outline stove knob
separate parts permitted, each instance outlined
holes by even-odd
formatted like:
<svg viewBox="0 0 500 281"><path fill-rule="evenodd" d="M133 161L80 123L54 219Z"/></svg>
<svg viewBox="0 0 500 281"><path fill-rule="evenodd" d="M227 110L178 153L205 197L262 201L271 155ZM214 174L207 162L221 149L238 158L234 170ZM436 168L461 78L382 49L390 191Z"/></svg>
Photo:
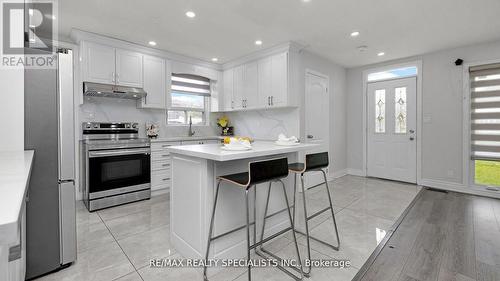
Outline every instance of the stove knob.
<svg viewBox="0 0 500 281"><path fill-rule="evenodd" d="M137 128L137 124L135 122L133 125L132 123L132 128L135 128L133 129Z"/></svg>
<svg viewBox="0 0 500 281"><path fill-rule="evenodd" d="M98 124L94 124L93 127L95 128L99 128L99 125Z"/></svg>
<svg viewBox="0 0 500 281"><path fill-rule="evenodd" d="M125 126L126 128L130 128L130 124L126 124Z"/></svg>
<svg viewBox="0 0 500 281"><path fill-rule="evenodd" d="M90 129L91 128L91 124L89 123L88 122L85 126L86 129Z"/></svg>

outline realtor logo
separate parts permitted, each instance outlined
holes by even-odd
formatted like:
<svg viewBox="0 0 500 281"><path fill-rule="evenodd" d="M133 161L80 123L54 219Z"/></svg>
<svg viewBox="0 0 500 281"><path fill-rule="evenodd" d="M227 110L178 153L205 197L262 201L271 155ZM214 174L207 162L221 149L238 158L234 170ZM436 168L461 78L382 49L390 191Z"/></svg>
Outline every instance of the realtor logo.
<svg viewBox="0 0 500 281"><path fill-rule="evenodd" d="M2 42L1 63L2 67L13 67L22 66L26 68L54 68L54 45L57 26L55 22L56 18L56 5L55 1L44 1L33 1L29 3L10 1L2 1Z"/></svg>

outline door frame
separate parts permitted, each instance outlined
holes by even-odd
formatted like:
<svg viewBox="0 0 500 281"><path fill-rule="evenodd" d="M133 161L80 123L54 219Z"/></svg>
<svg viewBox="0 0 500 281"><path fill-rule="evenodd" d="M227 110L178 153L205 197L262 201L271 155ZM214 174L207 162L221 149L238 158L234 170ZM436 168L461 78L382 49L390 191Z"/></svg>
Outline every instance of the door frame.
<svg viewBox="0 0 500 281"><path fill-rule="evenodd" d="M422 165L422 144L421 140L422 136L422 89L423 81L422 77L423 64L422 60L412 61L403 63L387 65L379 67L367 69L363 71L363 95L362 104L363 108L362 113L363 147L363 158L362 169L358 174L361 176L367 176L367 166L368 156L367 158L368 146L367 135L368 131L367 120L368 116L367 112L368 96L368 74L385 71L394 69L414 66L417 67L416 84L416 102L417 100L416 109L416 122L417 126L416 133L416 156L417 160L416 167L416 182L419 186L422 181L422 175L421 171Z"/></svg>
<svg viewBox="0 0 500 281"><path fill-rule="evenodd" d="M330 137L331 129L330 131L331 121L331 110L330 106L331 92L330 77L325 74L306 67L304 75L304 103L307 99L307 78L308 74L316 76L321 78L326 79L327 85L328 105L327 110L328 108L328 114L327 118L328 122L328 126L326 126L328 129L328 133L325 140L326 146L329 152L329 157L331 156L330 149L331 149L330 142ZM304 104L304 132L303 136L305 142L307 133L307 123L306 121L307 115L305 103ZM331 166L327 166L327 176L330 176ZM299 157L305 157L305 152L303 153L299 153Z"/></svg>

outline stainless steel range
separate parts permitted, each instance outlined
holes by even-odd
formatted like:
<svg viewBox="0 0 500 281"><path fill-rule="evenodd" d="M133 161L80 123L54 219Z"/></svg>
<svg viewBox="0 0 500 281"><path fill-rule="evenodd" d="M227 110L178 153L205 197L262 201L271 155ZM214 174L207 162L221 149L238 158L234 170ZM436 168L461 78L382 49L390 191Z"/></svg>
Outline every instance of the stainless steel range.
<svg viewBox="0 0 500 281"><path fill-rule="evenodd" d="M89 211L93 211L117 205L150 198L151 194L150 152L150 143L148 139L139 138L138 123L110 123L88 122L82 124L82 132L81 151L82 155L81 172L81 185L84 189L84 202Z"/></svg>

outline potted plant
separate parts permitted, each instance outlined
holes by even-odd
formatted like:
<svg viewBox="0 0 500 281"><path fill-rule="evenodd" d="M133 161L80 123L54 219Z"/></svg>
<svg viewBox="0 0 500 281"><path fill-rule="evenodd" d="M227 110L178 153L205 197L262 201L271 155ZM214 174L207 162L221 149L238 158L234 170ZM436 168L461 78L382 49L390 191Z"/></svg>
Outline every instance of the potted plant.
<svg viewBox="0 0 500 281"><path fill-rule="evenodd" d="M222 131L221 135L224 136L229 136L233 135L233 127L229 126L229 121L228 117L224 115L224 116L221 117L217 119L217 124L220 128L221 126Z"/></svg>

